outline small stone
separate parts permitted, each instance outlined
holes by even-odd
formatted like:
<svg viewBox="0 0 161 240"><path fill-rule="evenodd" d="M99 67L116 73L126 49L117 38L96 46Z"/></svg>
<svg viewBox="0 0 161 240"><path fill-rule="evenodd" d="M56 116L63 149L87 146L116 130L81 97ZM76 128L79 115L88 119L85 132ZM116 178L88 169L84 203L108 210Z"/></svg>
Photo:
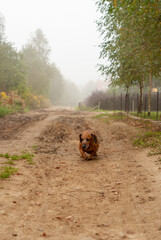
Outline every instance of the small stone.
<svg viewBox="0 0 161 240"><path fill-rule="evenodd" d="M95 235L99 235L99 233L95 233Z"/></svg>
<svg viewBox="0 0 161 240"><path fill-rule="evenodd" d="M15 233L13 233L12 236L16 237L18 235Z"/></svg>

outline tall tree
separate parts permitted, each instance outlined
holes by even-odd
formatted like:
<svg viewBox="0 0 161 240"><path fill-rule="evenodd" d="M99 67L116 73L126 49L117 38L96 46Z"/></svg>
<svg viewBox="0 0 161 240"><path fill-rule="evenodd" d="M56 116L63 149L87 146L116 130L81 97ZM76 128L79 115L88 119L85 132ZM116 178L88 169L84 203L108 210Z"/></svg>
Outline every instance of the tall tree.
<svg viewBox="0 0 161 240"><path fill-rule="evenodd" d="M23 64L22 65L21 55L18 53L16 51L12 46L10 43L5 43L5 42L0 44L0 62L1 60L0 69L0 90L8 92L10 90L18 90L21 92L25 91L26 82L25 75L25 68Z"/></svg>
<svg viewBox="0 0 161 240"><path fill-rule="evenodd" d="M5 32L4 19L2 15L0 17L0 63L1 61L0 68L0 91L4 91L8 92L10 90L18 90L20 94L21 93L25 91L26 85L25 72L25 68L23 64L22 63L21 54L18 53L11 43L7 42L7 41L5 37Z"/></svg>
<svg viewBox="0 0 161 240"><path fill-rule="evenodd" d="M50 65L51 71L50 83L49 92L49 98L50 98L52 103L55 105L61 105L64 92L64 87L65 89L64 83L64 79L61 73L54 63Z"/></svg>
<svg viewBox="0 0 161 240"><path fill-rule="evenodd" d="M111 74L112 78L112 82L125 85L127 84L139 83L141 91L143 87L143 81L149 76L150 81L152 75L159 75L161 64L160 46L161 38L161 30L160 25L161 21L160 14L160 3L156 0L148 0L144 1L136 0L137 1L129 0L125 1L115 0L101 0L96 2L98 9L101 13L101 17L98 23L98 29L103 36L103 40L101 46L101 52L100 57L104 59L108 58L110 61L109 65L104 64L99 67L104 75ZM151 89L149 89L149 113L150 111L150 99Z"/></svg>
<svg viewBox="0 0 161 240"><path fill-rule="evenodd" d="M39 28L31 37L31 38L27 44L22 48L23 60L24 62L27 67L27 84L35 93L39 94L48 95L49 90L50 78L51 74L50 67L49 58L50 48L48 42L43 33Z"/></svg>

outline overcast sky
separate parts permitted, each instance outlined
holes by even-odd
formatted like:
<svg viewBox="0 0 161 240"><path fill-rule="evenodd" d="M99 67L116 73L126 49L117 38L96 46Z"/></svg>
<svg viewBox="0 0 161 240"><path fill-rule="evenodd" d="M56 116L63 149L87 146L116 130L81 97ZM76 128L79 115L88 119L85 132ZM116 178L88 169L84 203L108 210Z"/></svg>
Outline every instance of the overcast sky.
<svg viewBox="0 0 161 240"><path fill-rule="evenodd" d="M96 80L100 79L100 73L97 72L96 64L98 63L99 54L99 50L98 46L99 42L99 34L96 29L95 21L99 15L96 12L95 0L16 0L0 0L0 11L5 19L5 29L8 41L13 42L18 51L26 43L29 38L31 33L35 32L35 30L39 28L42 30L46 37L52 50L51 59L58 67L65 78L71 80L80 85L84 84L90 80Z"/></svg>

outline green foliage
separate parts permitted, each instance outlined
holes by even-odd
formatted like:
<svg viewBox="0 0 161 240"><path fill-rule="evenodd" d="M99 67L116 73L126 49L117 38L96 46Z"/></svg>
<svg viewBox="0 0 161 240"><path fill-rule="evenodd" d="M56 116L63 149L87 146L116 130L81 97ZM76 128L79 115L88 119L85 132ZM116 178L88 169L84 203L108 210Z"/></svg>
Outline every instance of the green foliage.
<svg viewBox="0 0 161 240"><path fill-rule="evenodd" d="M48 41L45 36L41 29L38 29L32 34L30 39L27 44L23 47L21 52L19 52L15 49L11 43L7 41L5 35L5 31L4 18L0 15L0 79L0 92L2 91L8 93L9 91L13 90L26 101L26 106L31 109L33 108L48 107L50 103L47 98L50 98L51 102L56 105L64 104L67 105L76 105L79 96L79 92L77 88L73 83L65 81L62 75L54 63L50 63L49 57L51 52ZM1 116L5 116L7 113L7 109L3 109L3 113L1 113ZM73 92L72 97L70 93L71 88ZM43 100L41 96L45 97ZM38 96L36 100L35 96Z"/></svg>
<svg viewBox="0 0 161 240"><path fill-rule="evenodd" d="M5 116L14 112L13 109L9 108L11 107L5 106L0 106L0 118Z"/></svg>
<svg viewBox="0 0 161 240"><path fill-rule="evenodd" d="M23 93L25 90L26 86L26 82L25 67L22 62L22 58L21 53L20 55L9 41L8 43L5 36L5 32L4 19L2 15L0 15L0 63L1 61L0 68L0 91L8 92L10 90L17 90L19 94Z"/></svg>
<svg viewBox="0 0 161 240"><path fill-rule="evenodd" d="M102 40L100 57L104 59L109 59L110 63L108 64L100 65L99 69L101 70L104 75L111 75L112 84L123 85L128 88L131 84L135 84L145 80L150 72L154 75L158 75L160 71L161 59L160 51L161 33L160 22L161 24L160 13L160 2L155 0L139 1L140 0L132 1L119 1L107 0L105 1L96 1L98 9L101 13L101 17L97 23L98 29L103 37L103 42Z"/></svg>
<svg viewBox="0 0 161 240"><path fill-rule="evenodd" d="M23 64L22 63L20 54L16 52L11 43L4 42L0 42L0 62L1 60L0 69L0 81L1 91L6 91L13 90L17 89L21 94L24 90L25 92L25 83L26 79L25 78L25 68Z"/></svg>
<svg viewBox="0 0 161 240"><path fill-rule="evenodd" d="M61 99L65 98L64 97L65 82L61 73L57 68L55 64L49 62L50 47L46 38L42 31L39 29L37 29L28 42L23 48L22 50L23 60L24 65L27 67L27 86L30 90L30 94L25 94L29 96L32 92L35 95L42 95L50 98L51 102L55 104L61 104ZM35 101L31 101L28 105L32 105L31 102L35 103L33 107L36 108L37 103ZM29 99L31 99L30 96Z"/></svg>
<svg viewBox="0 0 161 240"><path fill-rule="evenodd" d="M18 169L10 166L5 166L4 168L3 166L0 172L0 179L8 178L8 177L18 171Z"/></svg>
<svg viewBox="0 0 161 240"><path fill-rule="evenodd" d="M16 105L7 105L9 104L5 105L0 105L0 118L2 118L6 116L7 115L19 112L23 112L27 111L27 108L23 108L20 103L15 104L17 103L14 104Z"/></svg>

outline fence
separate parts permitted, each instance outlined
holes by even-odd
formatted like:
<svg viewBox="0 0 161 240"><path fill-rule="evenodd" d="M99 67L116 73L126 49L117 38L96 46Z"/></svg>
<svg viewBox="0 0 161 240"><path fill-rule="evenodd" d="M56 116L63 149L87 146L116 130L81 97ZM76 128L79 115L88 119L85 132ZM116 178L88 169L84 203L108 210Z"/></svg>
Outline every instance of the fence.
<svg viewBox="0 0 161 240"><path fill-rule="evenodd" d="M88 106L94 106L98 105L101 109L106 110L116 111L118 110L122 112L124 111L127 112L136 112L138 115L139 109L139 105L140 95L135 93L126 94L122 93L118 95L119 94L112 93L114 94L109 94L95 93L95 94L87 99L86 104ZM161 117L161 93L157 92L156 93L152 93L151 98L151 112L155 112L156 114L156 119L160 119ZM146 112L148 112L148 94L143 94L142 112L145 117Z"/></svg>

